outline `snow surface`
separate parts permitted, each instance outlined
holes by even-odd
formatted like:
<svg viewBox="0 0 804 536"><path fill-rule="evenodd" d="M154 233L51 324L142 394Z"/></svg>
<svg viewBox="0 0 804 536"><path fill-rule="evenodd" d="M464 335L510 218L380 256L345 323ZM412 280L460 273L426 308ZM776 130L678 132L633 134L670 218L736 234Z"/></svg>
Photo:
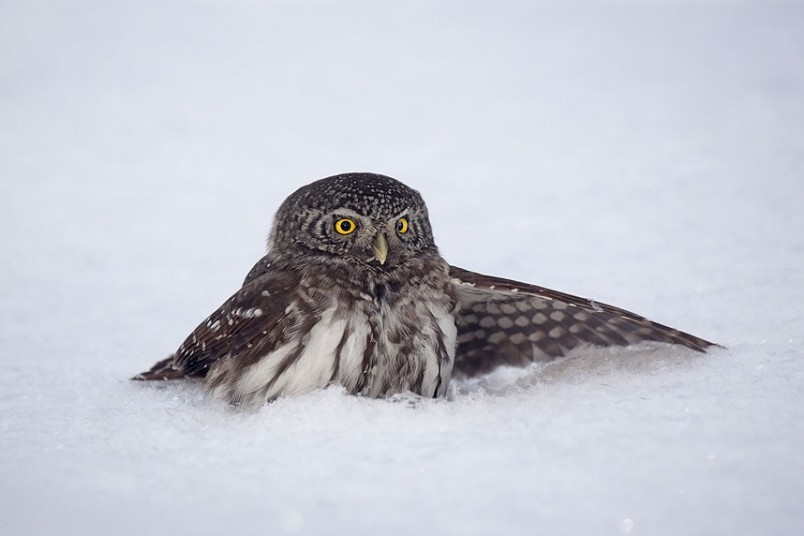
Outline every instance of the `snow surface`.
<svg viewBox="0 0 804 536"><path fill-rule="evenodd" d="M0 531L3 535L88 534L800 534L804 523L804 157L804 6L780 2L442 2L161 0L157 1L6 1L0 7L0 277ZM398 177L424 193L442 252L452 263L613 303L728 346L703 356L668 348L589 352L541 370L503 371L482 381L455 385L449 401L358 399L330 389L243 413L204 397L198 384L144 385L126 380L174 350L189 330L233 292L261 252L272 214L287 193L311 180L347 170L371 170Z"/></svg>

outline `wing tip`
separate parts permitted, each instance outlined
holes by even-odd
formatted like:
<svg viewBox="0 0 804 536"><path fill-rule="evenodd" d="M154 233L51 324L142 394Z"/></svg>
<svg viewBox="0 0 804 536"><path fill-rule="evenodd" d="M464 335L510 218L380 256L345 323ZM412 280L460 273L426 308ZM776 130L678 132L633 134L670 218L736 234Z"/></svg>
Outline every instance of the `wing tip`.
<svg viewBox="0 0 804 536"><path fill-rule="evenodd" d="M130 378L131 381L163 381L181 379L187 377L184 371L175 367L174 360L175 354L158 362L149 370L138 374Z"/></svg>

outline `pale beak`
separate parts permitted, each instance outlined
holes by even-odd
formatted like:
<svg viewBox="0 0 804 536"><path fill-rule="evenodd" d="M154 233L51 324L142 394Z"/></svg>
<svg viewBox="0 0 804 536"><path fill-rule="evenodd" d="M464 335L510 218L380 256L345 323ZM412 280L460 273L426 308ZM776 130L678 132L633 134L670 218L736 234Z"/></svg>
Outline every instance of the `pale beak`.
<svg viewBox="0 0 804 536"><path fill-rule="evenodd" d="M382 266L386 262L388 251L388 244L386 239L383 233L378 233L375 237L372 243L372 247L376 258Z"/></svg>

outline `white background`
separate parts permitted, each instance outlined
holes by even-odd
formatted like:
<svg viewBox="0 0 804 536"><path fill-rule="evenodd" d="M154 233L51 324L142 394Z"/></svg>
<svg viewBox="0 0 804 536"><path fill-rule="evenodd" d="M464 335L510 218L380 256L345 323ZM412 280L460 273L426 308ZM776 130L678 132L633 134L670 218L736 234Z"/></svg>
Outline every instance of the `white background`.
<svg viewBox="0 0 804 536"><path fill-rule="evenodd" d="M798 534L804 524L804 96L804 6L785 2L563 2L153 1L2 1L0 27L0 534L143 534ZM375 401L326 390L243 413L204 397L198 384L142 385L126 380L172 352L197 323L234 292L262 251L273 213L287 194L313 179L355 169L389 174L422 191L443 256L456 265L610 302L729 347L703 356L668 348L589 352L551 367L455 386L450 401Z"/></svg>

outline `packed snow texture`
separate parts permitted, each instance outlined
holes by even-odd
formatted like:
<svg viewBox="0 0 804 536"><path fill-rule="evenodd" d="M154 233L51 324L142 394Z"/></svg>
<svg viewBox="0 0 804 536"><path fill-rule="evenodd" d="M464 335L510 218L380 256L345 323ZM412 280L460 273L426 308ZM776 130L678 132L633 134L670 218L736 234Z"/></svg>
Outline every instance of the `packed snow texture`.
<svg viewBox="0 0 804 536"><path fill-rule="evenodd" d="M507 534L794 535L804 526L804 76L804 7L793 3L673 2L200 1L4 2L0 10L0 235L2 290L0 312L0 533L7 535L169 534ZM273 212L288 193L311 180L352 169L386 173L420 190L428 203L437 240L450 263L612 303L727 346L703 356L668 346L589 351L541 369L505 370L480 381L453 384L449 400L371 400L351 397L333 388L243 412L206 397L198 384L141 384L127 379L173 351L194 326L230 295L262 252Z"/></svg>

